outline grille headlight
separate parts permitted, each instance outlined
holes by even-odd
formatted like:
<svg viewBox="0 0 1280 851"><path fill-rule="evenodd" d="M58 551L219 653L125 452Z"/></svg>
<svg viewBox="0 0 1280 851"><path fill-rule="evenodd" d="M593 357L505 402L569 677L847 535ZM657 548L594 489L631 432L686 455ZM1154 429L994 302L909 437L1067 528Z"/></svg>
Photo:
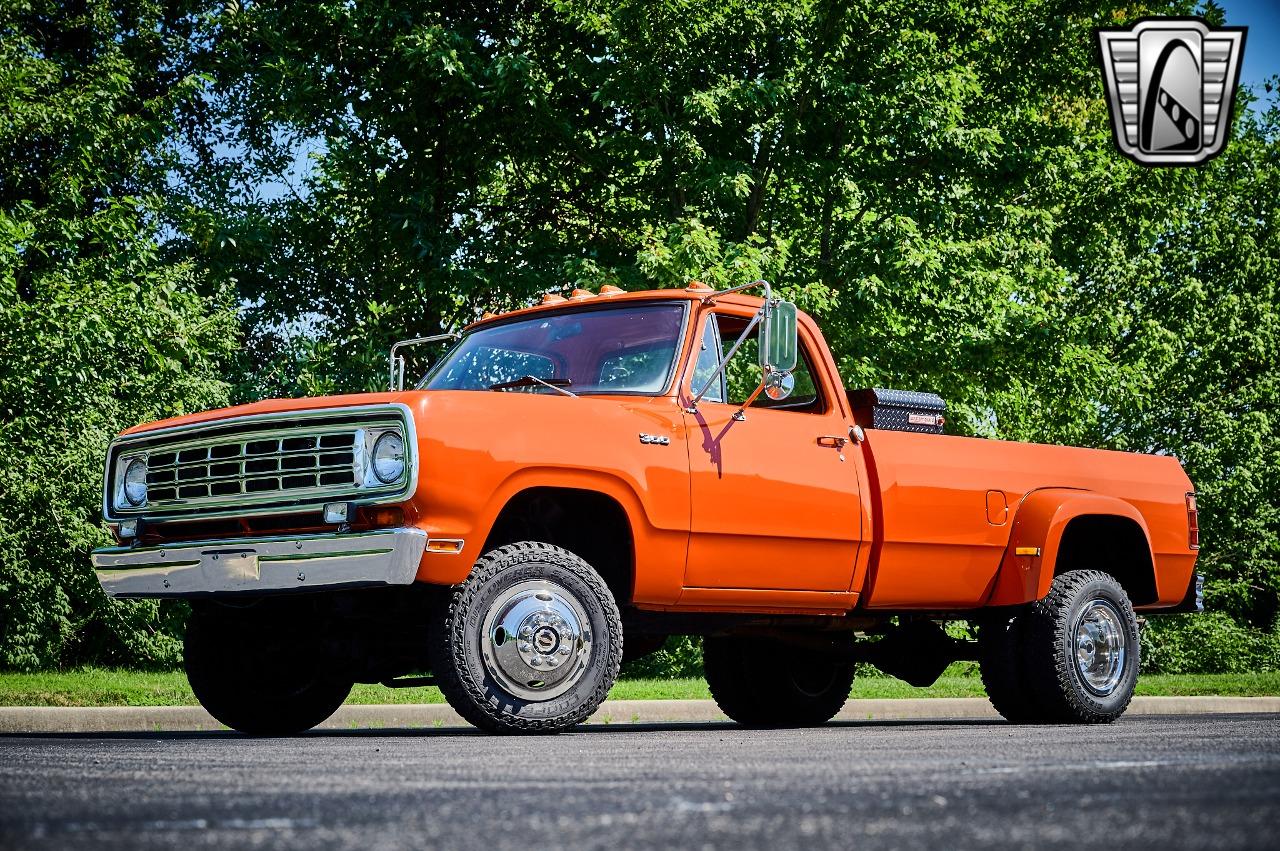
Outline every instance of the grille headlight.
<svg viewBox="0 0 1280 851"><path fill-rule="evenodd" d="M372 456L373 471L377 480L387 485L401 479L405 469L405 454L404 439L396 432L386 432L377 439L374 445Z"/></svg>
<svg viewBox="0 0 1280 851"><path fill-rule="evenodd" d="M132 506L140 506L146 502L147 496L147 465L144 459L136 458L128 462L124 474L123 492L126 500Z"/></svg>

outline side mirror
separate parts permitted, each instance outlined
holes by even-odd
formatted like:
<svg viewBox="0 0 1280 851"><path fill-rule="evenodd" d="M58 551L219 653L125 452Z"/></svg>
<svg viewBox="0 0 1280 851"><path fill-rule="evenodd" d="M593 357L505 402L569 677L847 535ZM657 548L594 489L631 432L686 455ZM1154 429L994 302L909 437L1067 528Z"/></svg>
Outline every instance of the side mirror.
<svg viewBox="0 0 1280 851"><path fill-rule="evenodd" d="M791 373L774 372L766 374L764 391L769 398L776 401L780 401L789 397L795 389L795 376Z"/></svg>
<svg viewBox="0 0 1280 851"><path fill-rule="evenodd" d="M766 374L775 373L787 374L796 369L798 354L797 308L793 302L777 301L768 305L762 322L759 351L760 357L760 365Z"/></svg>

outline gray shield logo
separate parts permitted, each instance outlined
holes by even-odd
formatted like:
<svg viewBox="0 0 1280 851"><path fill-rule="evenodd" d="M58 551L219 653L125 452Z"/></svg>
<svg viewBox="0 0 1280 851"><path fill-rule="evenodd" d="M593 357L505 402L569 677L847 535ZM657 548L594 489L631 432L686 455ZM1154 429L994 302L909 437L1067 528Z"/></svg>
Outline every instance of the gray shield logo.
<svg viewBox="0 0 1280 851"><path fill-rule="evenodd" d="M1115 141L1123 154L1145 165L1190 165L1204 162L1222 151L1228 136L1247 27L1211 28L1198 18L1148 18L1128 28L1098 28L1096 32Z"/></svg>

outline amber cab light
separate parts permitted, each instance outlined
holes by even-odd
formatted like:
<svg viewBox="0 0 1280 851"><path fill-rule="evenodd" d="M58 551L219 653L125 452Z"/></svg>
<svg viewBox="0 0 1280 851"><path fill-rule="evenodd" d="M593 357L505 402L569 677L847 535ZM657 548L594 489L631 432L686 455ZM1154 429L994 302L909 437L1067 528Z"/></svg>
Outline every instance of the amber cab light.
<svg viewBox="0 0 1280 851"><path fill-rule="evenodd" d="M1196 494L1193 492L1186 494L1186 501L1188 521L1189 543L1189 548L1195 550L1200 548L1197 504L1196 499Z"/></svg>

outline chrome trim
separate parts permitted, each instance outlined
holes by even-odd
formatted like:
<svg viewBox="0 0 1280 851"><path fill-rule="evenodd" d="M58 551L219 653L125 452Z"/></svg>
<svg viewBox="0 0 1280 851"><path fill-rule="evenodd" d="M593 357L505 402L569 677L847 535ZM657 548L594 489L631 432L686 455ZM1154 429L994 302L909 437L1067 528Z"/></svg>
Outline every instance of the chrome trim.
<svg viewBox="0 0 1280 851"><path fill-rule="evenodd" d="M583 606L569 590L550 580L536 579L519 583L505 590L490 604L481 627L480 646L484 666L503 689L519 699L539 702L551 700L570 690L582 679L590 660L593 642L590 620Z"/></svg>
<svg viewBox="0 0 1280 851"><path fill-rule="evenodd" d="M1075 624L1071 640L1071 651L1074 656L1079 677L1085 688L1097 696L1104 697L1114 692L1125 675L1128 657L1126 631L1123 618L1114 602L1099 596L1086 604Z"/></svg>
<svg viewBox="0 0 1280 851"><path fill-rule="evenodd" d="M427 547L426 551L429 553L455 555L461 553L465 547L465 539L437 538L430 538L427 542ZM433 545L447 545L446 548L433 547Z"/></svg>
<svg viewBox="0 0 1280 851"><path fill-rule="evenodd" d="M460 335L456 333L451 332L398 341L391 346L389 356L389 389L394 392L403 390L405 362L404 356L397 356L397 350L403 347L407 347L434 342L459 339Z"/></svg>
<svg viewBox="0 0 1280 851"><path fill-rule="evenodd" d="M264 516L320 509L326 502L345 501L360 505L405 502L416 492L419 467L417 429L412 410L405 403L394 402L235 416L139 432L119 437L110 444L106 457L102 507L104 519L109 522L135 517L174 522L247 516ZM115 507L112 496L116 488L113 466L135 444L208 429L342 416L368 416L386 413L404 428L406 448L406 474L401 482L369 489L362 484L367 477L358 474L359 484L343 489L331 487L321 490L272 491L260 497L249 497L244 494L213 502L211 497L202 499L201 505L157 507L148 502L136 508ZM352 429L388 427L389 423L366 422L351 424ZM190 441L179 441L175 446L210 442L195 437ZM353 451L357 456L363 448L357 444ZM139 449L134 455L152 451ZM229 507L219 511L222 503Z"/></svg>
<svg viewBox="0 0 1280 851"><path fill-rule="evenodd" d="M161 547L113 547L94 550L92 560L98 580L109 596L135 598L172 598L213 594L295 592L321 588L405 585L414 582L428 536L414 527L345 534L293 535L187 542Z"/></svg>

